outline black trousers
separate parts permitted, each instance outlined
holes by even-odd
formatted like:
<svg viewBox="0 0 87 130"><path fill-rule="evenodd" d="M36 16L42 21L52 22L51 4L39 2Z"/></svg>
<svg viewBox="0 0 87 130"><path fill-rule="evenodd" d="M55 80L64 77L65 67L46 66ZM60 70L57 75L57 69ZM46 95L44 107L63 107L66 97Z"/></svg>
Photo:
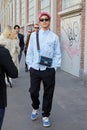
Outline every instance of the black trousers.
<svg viewBox="0 0 87 130"><path fill-rule="evenodd" d="M50 113L52 106L52 102L54 90L55 82L55 69L53 68L48 68L45 70L44 71L36 70L32 68L30 68L30 82L31 86L30 84L30 89L29 89L32 101L32 105L34 109L38 109L39 108L40 100L39 102L39 98L40 84L42 80L43 84L43 90L44 88L43 96L42 111L42 115L43 117L47 117L51 114Z"/></svg>
<svg viewBox="0 0 87 130"><path fill-rule="evenodd" d="M27 51L26 47L24 51L25 56L26 58ZM26 62L25 63L25 68L28 68Z"/></svg>

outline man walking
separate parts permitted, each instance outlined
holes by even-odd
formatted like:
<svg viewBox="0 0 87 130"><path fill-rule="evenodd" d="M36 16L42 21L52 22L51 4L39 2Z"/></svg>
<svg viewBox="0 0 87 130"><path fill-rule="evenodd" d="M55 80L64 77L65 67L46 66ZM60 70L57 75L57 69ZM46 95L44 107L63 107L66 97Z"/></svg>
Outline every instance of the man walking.
<svg viewBox="0 0 87 130"><path fill-rule="evenodd" d="M19 59L19 63L21 61L22 53L24 49L24 35L19 33L20 29L20 26L19 25L15 25L14 28L15 31L18 36L19 40L20 51L19 58L18 56Z"/></svg>
<svg viewBox="0 0 87 130"><path fill-rule="evenodd" d="M31 34L30 41L27 52L26 60L27 66L28 64L28 68L30 71L30 89L29 89L32 101L32 104L33 110L31 114L31 119L33 120L37 119L38 115L38 111L40 103L39 98L40 84L42 80L43 83L43 87L44 91L43 95L42 112L42 122L44 127L49 127L51 124L49 118L51 112L53 95L54 91L55 83L55 72L58 66L59 68L61 64L61 55L59 41L58 36L51 31L50 29L50 25L51 17L49 13L47 12L41 12L38 16L39 26L40 24L40 29L38 32L34 32Z"/></svg>

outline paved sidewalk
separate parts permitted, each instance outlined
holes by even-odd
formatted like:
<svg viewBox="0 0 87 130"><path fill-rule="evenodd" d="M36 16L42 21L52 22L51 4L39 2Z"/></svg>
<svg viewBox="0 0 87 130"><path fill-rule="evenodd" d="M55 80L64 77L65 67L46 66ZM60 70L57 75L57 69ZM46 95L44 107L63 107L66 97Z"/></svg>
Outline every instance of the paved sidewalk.
<svg viewBox="0 0 87 130"><path fill-rule="evenodd" d="M50 130L87 130L87 89L83 84L81 80L76 77L73 76L60 70L56 72L56 84L54 96L53 101L53 105L51 114L50 119L51 117L52 126L46 129ZM41 116L41 105L40 108L40 114L38 120L34 121L31 121L30 117L32 109L31 105L31 101L30 96L28 92L29 86L29 73L26 73L24 70L24 58L23 56L20 66L19 78L13 80L13 88L9 88L8 86L8 107L7 107L4 121L2 130L43 130L45 129L42 125ZM40 100L42 103L42 94L43 90L41 86Z"/></svg>

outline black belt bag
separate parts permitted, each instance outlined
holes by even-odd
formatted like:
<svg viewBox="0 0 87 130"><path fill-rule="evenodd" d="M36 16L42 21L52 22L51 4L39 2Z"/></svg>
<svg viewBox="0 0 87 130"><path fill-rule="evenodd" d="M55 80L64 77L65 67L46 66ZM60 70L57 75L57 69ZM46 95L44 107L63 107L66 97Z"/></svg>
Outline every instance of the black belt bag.
<svg viewBox="0 0 87 130"><path fill-rule="evenodd" d="M40 56L39 54L39 63L40 65L44 65L48 67L51 67L52 63L52 58L44 57L46 56ZM39 39L39 34L38 36L39 32L38 30L36 33L37 48L37 49L39 53L40 55L40 52L39 52L40 50L39 41L38 37Z"/></svg>
<svg viewBox="0 0 87 130"><path fill-rule="evenodd" d="M51 67L52 63L52 59L47 57L41 56L40 55L40 59L39 64L44 65L50 67Z"/></svg>

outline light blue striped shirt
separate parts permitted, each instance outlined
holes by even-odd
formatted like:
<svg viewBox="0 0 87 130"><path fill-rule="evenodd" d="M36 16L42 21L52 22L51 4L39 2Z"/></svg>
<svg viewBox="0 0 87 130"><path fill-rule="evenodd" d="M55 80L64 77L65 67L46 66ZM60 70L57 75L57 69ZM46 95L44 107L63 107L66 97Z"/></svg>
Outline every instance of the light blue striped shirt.
<svg viewBox="0 0 87 130"><path fill-rule="evenodd" d="M41 56L45 56L54 59L52 60L52 64L51 68L55 68L55 70L58 69L56 68L61 66L61 54L59 40L58 36L50 30L43 31L45 30L41 29L39 31L39 38L40 50L40 54ZM26 58L26 62L28 66L28 70L31 67L37 70L45 70L47 67L43 65L41 65L37 62L39 62L39 53L37 49L36 34L36 32L33 32L30 37L29 45L28 48Z"/></svg>

